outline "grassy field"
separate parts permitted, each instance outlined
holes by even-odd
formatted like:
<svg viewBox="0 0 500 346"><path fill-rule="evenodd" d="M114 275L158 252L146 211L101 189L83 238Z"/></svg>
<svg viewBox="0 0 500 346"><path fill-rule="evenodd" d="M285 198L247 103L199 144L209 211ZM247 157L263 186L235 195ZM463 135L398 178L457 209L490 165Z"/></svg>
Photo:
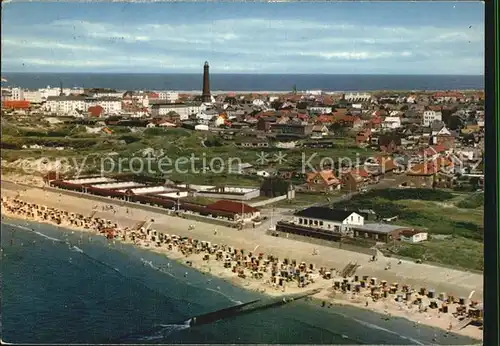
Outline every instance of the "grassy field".
<svg viewBox="0 0 500 346"><path fill-rule="evenodd" d="M428 262L444 265L449 267L469 270L480 271L484 270L484 243L461 237L453 237L449 239L434 239L418 244L410 244L398 242L396 245L390 244L380 250L386 254L395 254L402 257L417 259L421 259L427 263Z"/></svg>
<svg viewBox="0 0 500 346"><path fill-rule="evenodd" d="M425 229L429 234L430 240L419 244L388 244L381 249L386 252L402 256L470 269L483 270L483 225L484 211L482 207L465 209L457 206L471 199L471 194L457 194L446 191L427 189L408 189L402 190L388 189L386 190L373 190L366 194L355 196L352 200L335 204L336 208L346 208L372 209L380 218L399 217L393 224L409 226ZM443 237L447 239L437 239Z"/></svg>
<svg viewBox="0 0 500 346"><path fill-rule="evenodd" d="M113 154L116 160L122 159L121 171L126 171L123 166L136 167L126 162L133 159L136 166L141 166L140 160L144 160L144 150L149 148L154 151L155 160L150 160L152 169L145 173L152 174L170 169L158 169L159 158L163 158L164 164L169 162L172 169L179 160L195 158L194 167L198 170L205 166L223 171L220 175L212 172L214 176L236 182L243 178L223 175L231 172L228 166L239 163L249 163L258 169L276 169L283 168L299 170L306 168L308 163L314 165L336 162L341 158L362 159L371 155L371 151L355 147L351 138L335 140L336 148L312 149L288 149L268 148L258 149L238 148L233 142L225 142L215 134L179 128L169 129L158 128L144 129L136 129L108 126L114 133L108 134L101 131L97 133L88 133L85 126L63 124L48 126L38 123L30 127L26 124L18 125L10 123L2 126L2 144L15 147L12 149L4 149L2 158L9 162L28 157L37 158L41 157L74 159L81 163L85 161L89 171L100 168L102 161L107 161L108 155ZM184 163L179 171L189 170L192 174L172 174L172 180L182 176L186 179L195 182L202 182L212 179L208 174L196 178L190 163ZM50 147L64 147L64 150L36 149L21 149L22 145L32 145L34 144ZM266 154L266 163L258 162L262 152ZM278 162L277 157L280 152L283 160ZM220 170L221 162L224 167Z"/></svg>

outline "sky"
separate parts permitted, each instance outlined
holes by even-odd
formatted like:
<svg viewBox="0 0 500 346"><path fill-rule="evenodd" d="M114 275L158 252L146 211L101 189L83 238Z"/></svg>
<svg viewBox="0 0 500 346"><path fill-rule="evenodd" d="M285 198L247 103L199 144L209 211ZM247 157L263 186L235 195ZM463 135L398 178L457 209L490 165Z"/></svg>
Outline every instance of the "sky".
<svg viewBox="0 0 500 346"><path fill-rule="evenodd" d="M73 2L69 3L23 2L13 1L2 4L2 72L80 72L201 73L204 61L209 61L211 73L368 74L435 74L480 75L484 74L484 2L349 2L327 3L323 2L197 3L157 2L142 3L120 2Z"/></svg>

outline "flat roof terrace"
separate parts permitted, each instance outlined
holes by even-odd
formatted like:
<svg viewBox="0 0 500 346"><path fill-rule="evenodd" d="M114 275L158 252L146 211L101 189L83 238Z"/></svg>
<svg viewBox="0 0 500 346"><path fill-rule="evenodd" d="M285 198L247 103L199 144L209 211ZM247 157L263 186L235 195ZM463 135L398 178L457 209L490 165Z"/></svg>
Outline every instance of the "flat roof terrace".
<svg viewBox="0 0 500 346"><path fill-rule="evenodd" d="M387 234L395 231L412 229L411 227L398 225L392 225L380 223L368 223L361 226L352 226L353 229L363 231L374 233Z"/></svg>
<svg viewBox="0 0 500 346"><path fill-rule="evenodd" d="M91 178L85 178L69 180L65 180L65 182L73 184L90 184L109 183L116 182L116 180L114 179L103 177L95 177Z"/></svg>
<svg viewBox="0 0 500 346"><path fill-rule="evenodd" d="M143 194L156 194L170 192L175 192L179 190L175 189L162 186L152 186L150 187L142 187L130 189L134 194L138 195ZM118 191L121 192L125 192L129 190L129 189L122 189ZM136 183L137 186L140 183Z"/></svg>
<svg viewBox="0 0 500 346"><path fill-rule="evenodd" d="M135 182L130 181L128 182L116 182L112 183L98 184L92 185L92 187L103 189L122 189L132 187L144 186L144 184L142 184Z"/></svg>

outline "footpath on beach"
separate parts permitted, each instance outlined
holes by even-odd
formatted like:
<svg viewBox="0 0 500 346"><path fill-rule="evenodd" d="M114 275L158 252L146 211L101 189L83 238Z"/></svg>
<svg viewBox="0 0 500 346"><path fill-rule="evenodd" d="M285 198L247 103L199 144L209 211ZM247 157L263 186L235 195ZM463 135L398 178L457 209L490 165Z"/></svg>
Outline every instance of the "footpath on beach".
<svg viewBox="0 0 500 346"><path fill-rule="evenodd" d="M213 229L212 225L199 223L195 225L186 220L104 204L36 189L22 192L5 190L1 213L35 221L50 223L103 235L112 241L118 240L131 243L166 255L193 267L228 280L239 286L270 295L279 295L302 292L306 289L323 289L315 297L323 301L322 306L333 302L364 307L384 314L388 319L392 316L404 317L416 322L430 325L479 339L482 333L477 326L465 326L475 318L476 311L480 311L479 302L471 301L469 296L454 296L444 291L437 291L426 286L424 280L417 286L408 284L404 278L390 279L381 276L384 280L369 275L368 265L352 262L341 266L339 261L335 267L325 265L323 249L315 250L308 256L304 256L312 245L281 239L260 234L260 244L255 245L250 241L242 242L246 232L232 229ZM277 249L265 241L282 241L280 254L270 250ZM355 275L357 270L366 275ZM213 237L217 237L217 243L213 242ZM295 243L296 249L289 248ZM339 249L330 249L338 253Z"/></svg>

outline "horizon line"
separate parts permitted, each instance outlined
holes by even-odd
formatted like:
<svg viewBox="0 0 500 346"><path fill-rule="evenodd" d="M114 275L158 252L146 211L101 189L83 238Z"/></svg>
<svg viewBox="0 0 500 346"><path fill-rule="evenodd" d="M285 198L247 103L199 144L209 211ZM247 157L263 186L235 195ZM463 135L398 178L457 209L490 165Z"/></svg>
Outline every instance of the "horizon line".
<svg viewBox="0 0 500 346"><path fill-rule="evenodd" d="M482 77L486 74L450 74L451 73L435 74L399 73L277 73L249 72L210 72L210 75L320 75L329 76L327 75L336 76L461 76ZM84 71L73 72L41 71L40 72L34 71L3 71L2 74L128 74L132 75L157 74L157 75L164 74L193 75L203 75L203 72L127 72L105 71L94 71L90 72Z"/></svg>

